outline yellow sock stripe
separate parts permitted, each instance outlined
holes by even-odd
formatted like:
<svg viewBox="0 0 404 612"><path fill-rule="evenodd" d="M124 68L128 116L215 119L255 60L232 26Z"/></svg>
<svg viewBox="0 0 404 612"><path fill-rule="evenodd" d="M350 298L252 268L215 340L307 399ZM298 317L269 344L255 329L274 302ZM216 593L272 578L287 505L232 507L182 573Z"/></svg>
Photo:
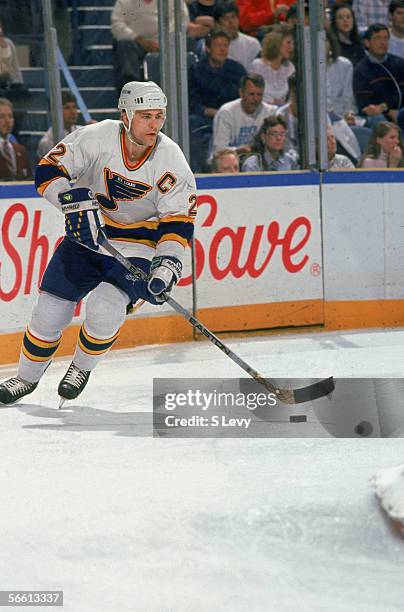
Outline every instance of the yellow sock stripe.
<svg viewBox="0 0 404 612"><path fill-rule="evenodd" d="M94 338L87 333L83 325L80 331L78 342L79 347L87 354L92 355L100 355L108 351L119 335L119 330L115 335L108 339L100 339Z"/></svg>
<svg viewBox="0 0 404 612"><path fill-rule="evenodd" d="M56 340L50 341L42 340L36 337L30 332L28 328L27 328L25 333L30 342L35 345L41 348L50 349L58 346L61 340L61 336Z"/></svg>

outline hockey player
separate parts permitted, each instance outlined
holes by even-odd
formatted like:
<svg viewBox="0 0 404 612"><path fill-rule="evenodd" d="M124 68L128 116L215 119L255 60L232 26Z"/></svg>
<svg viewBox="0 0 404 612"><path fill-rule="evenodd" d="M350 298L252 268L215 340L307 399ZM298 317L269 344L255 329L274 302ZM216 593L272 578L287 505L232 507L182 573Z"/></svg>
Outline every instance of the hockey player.
<svg viewBox="0 0 404 612"><path fill-rule="evenodd" d="M140 300L161 305L181 276L183 251L193 234L193 224L196 213L195 180L180 148L160 131L164 123L167 101L163 91L154 82L129 82L122 89L118 106L121 112L120 120L108 120L78 129L67 136L40 161L36 173L36 186L39 193L65 215L65 237L50 260L41 282L39 298L24 336L17 376L0 384L0 403L10 404L33 392L49 364L60 343L62 332L71 321L77 303L89 294L84 322L81 328L73 360L58 387L58 392L62 399L73 399L81 393L98 362L109 350L117 338L128 308ZM97 238L102 230L134 264L149 274L148 280L135 280L124 267L99 246ZM72 179L77 179L73 188L70 183Z"/></svg>

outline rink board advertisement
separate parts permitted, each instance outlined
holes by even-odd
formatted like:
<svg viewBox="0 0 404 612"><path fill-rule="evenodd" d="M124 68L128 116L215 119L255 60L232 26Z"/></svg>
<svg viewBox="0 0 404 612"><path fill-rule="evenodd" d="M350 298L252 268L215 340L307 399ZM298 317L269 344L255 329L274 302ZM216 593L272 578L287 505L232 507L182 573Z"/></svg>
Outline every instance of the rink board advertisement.
<svg viewBox="0 0 404 612"><path fill-rule="evenodd" d="M323 295L320 210L319 191L316 177L309 174L296 177L302 184L286 186L281 184L247 187L242 190L233 188L221 188L208 191L198 190L198 217L195 244L195 279L198 310L214 330L249 329L290 325L319 324L323 322L322 300Z"/></svg>
<svg viewBox="0 0 404 612"><path fill-rule="evenodd" d="M404 209L401 196L404 171L325 173L320 180L319 174L308 172L227 176L213 175L198 178L198 213L195 236L194 284L197 316L213 331L231 331L321 324L328 329L367 326L404 326L404 286L402 282L404 254ZM41 277L48 261L63 235L63 218L51 205L38 196L33 184L0 184L1 249L0 254L0 335L0 363L14 362L18 357L18 343L35 303ZM159 308L146 304L124 324L118 347L193 339L193 328L167 306ZM188 250L182 279L174 297L189 310L193 304L193 282L190 250ZM77 338L77 326L83 318L84 306L79 305L71 328L66 330L60 354L71 352Z"/></svg>

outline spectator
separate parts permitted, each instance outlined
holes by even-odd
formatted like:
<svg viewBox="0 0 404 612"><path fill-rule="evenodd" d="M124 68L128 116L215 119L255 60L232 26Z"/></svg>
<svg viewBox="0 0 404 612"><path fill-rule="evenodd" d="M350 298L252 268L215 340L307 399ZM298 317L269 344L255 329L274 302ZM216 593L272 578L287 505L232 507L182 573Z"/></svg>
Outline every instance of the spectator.
<svg viewBox="0 0 404 612"><path fill-rule="evenodd" d="M246 158L242 165L242 172L267 171L286 171L298 169L297 154L293 149L285 152L285 146L287 134L287 125L284 119L280 117L270 117L265 119L261 128L254 138L252 146L252 154Z"/></svg>
<svg viewBox="0 0 404 612"><path fill-rule="evenodd" d="M239 157L236 151L233 149L226 148L221 150L216 153L212 160L212 172L215 173L227 173L225 174L237 173L240 171L239 166Z"/></svg>
<svg viewBox="0 0 404 612"><path fill-rule="evenodd" d="M229 49L230 37L224 30L218 29L208 34L206 38L206 56L190 68L189 75L190 119L191 147L191 167L194 172L200 172L207 158L209 143L212 133L212 127L213 119L220 107L227 102L238 97L240 80L246 73L245 69L238 63L227 58Z"/></svg>
<svg viewBox="0 0 404 612"><path fill-rule="evenodd" d="M286 21L287 25L292 26L292 27L298 25L299 21L298 15L297 4L293 4L288 10L286 14ZM310 24L309 19L309 8L307 2L305 2L304 7L304 23L307 27Z"/></svg>
<svg viewBox="0 0 404 612"><path fill-rule="evenodd" d="M142 61L147 52L159 52L158 31L158 0L120 0L116 0L112 13L111 22L111 28L114 39L113 51L114 55L114 71L116 88L120 93L122 86L128 81L143 81ZM182 3L182 16L184 23L188 27L189 19L187 5ZM174 29L174 12L170 11L170 31Z"/></svg>
<svg viewBox="0 0 404 612"><path fill-rule="evenodd" d="M276 113L277 107L263 102L263 96L265 84L261 75L251 73L242 77L239 90L240 98L229 102L220 107L213 121L213 152L226 148L232 148L240 155L247 155L251 150L250 144L254 135L260 128L265 118Z"/></svg>
<svg viewBox="0 0 404 612"><path fill-rule="evenodd" d="M264 101L268 103L276 104L280 105L285 103L288 93L288 78L295 72L295 68L290 59L293 55L294 51L294 42L293 31L291 27L285 24L279 24L266 34L263 40L262 58L258 58L253 61L250 68L251 71L261 74L265 81Z"/></svg>
<svg viewBox="0 0 404 612"><path fill-rule="evenodd" d="M247 71L251 63L261 52L261 46L257 39L239 31L239 9L235 2L229 1L223 1L216 4L214 11L214 18L216 23L228 33L230 37L229 58L240 63Z"/></svg>
<svg viewBox="0 0 404 612"><path fill-rule="evenodd" d="M404 0L392 0L389 5L389 13L391 21L391 25L389 45L389 52L402 58L404 58Z"/></svg>
<svg viewBox="0 0 404 612"><path fill-rule="evenodd" d="M216 5L216 0L194 0L189 3L188 9L191 22L189 26L190 30L189 34L196 38L204 38L215 26L213 13Z"/></svg>
<svg viewBox="0 0 404 612"><path fill-rule="evenodd" d="M404 80L404 59L388 53L389 37L388 28L382 24L372 24L365 33L365 45L368 51L368 56L359 62L354 70L353 89L359 113L366 115L372 119L373 126L383 119L383 113L391 120L396 121L398 110L403 106L404 100L403 96Z"/></svg>
<svg viewBox="0 0 404 612"><path fill-rule="evenodd" d="M277 109L277 116L281 116L287 123L287 140L285 145L285 149L288 150L292 148L299 152L299 142L298 119L297 81L295 73L288 80L288 85L289 91L287 103Z"/></svg>
<svg viewBox="0 0 404 612"><path fill-rule="evenodd" d="M14 44L11 39L5 37L2 22L0 19L0 97L8 98L14 107L16 124L14 128L16 134L18 134L23 118L29 104L30 96L28 89L24 86L22 74L19 65L16 49Z"/></svg>
<svg viewBox="0 0 404 612"><path fill-rule="evenodd" d="M337 142L332 129L329 125L327 128L327 141L328 163L328 170L332 171L340 169L351 169L355 168L355 167L351 160L346 156L342 154L337 154Z"/></svg>
<svg viewBox="0 0 404 612"><path fill-rule="evenodd" d="M64 136L65 136L78 128L77 121L79 113L75 96L70 92L62 92L63 117L64 127ZM39 158L41 158L47 154L57 142L53 138L53 134L52 127L50 127L41 139L38 146L37 153Z"/></svg>
<svg viewBox="0 0 404 612"><path fill-rule="evenodd" d="M340 48L340 55L349 59L354 66L365 57L365 52L361 38L358 29L355 15L351 7L347 4L335 4L331 12L330 29L337 37Z"/></svg>
<svg viewBox="0 0 404 612"><path fill-rule="evenodd" d="M404 141L400 130L394 123L386 122L380 122L374 129L364 154L361 168L404 168Z"/></svg>
<svg viewBox="0 0 404 612"><path fill-rule="evenodd" d="M12 134L14 123L13 107L10 101L5 98L0 98L0 181L27 180L32 178L32 174L27 152L24 146L18 143Z"/></svg>
<svg viewBox="0 0 404 612"><path fill-rule="evenodd" d="M352 86L353 72L353 68L352 64L347 58L340 56L339 51L340 51L338 41L336 36L331 30L327 30L326 35L326 43L327 65L326 69L327 87L327 112L333 112L340 117L344 117L348 124L355 124L354 108L355 106Z"/></svg>
<svg viewBox="0 0 404 612"><path fill-rule="evenodd" d="M352 8L356 17L358 28L360 32L363 32L373 24L378 23L387 26L389 22L388 19L388 4L383 0L353 0Z"/></svg>
<svg viewBox="0 0 404 612"><path fill-rule="evenodd" d="M284 21L289 7L294 4L296 0L236 0L240 11L240 27L245 33L252 34L256 34L259 29L263 26L271 25L278 21Z"/></svg>

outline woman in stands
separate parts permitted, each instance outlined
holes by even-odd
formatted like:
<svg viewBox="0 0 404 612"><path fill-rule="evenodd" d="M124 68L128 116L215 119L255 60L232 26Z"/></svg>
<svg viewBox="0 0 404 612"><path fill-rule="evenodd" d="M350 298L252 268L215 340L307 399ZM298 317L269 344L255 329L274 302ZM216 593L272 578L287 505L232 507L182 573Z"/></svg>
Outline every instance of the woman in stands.
<svg viewBox="0 0 404 612"><path fill-rule="evenodd" d="M388 122L380 122L374 129L364 154L361 168L404 168L404 143L401 131L395 124Z"/></svg>
<svg viewBox="0 0 404 612"><path fill-rule="evenodd" d="M297 153L293 148L285 152L285 147L287 135L287 123L282 117L272 116L265 119L260 129L253 139L252 148L252 153L245 160L242 165L242 172L269 171L286 171L298 169L298 157Z"/></svg>
<svg viewBox="0 0 404 612"><path fill-rule="evenodd" d="M285 24L280 24L273 27L271 31L266 34L263 40L262 47L262 58L258 58L253 61L250 66L250 72L261 74L265 82L264 101L268 103L281 105L286 102L289 90L288 85L288 79L295 71L295 67L291 61L294 53L294 44L293 29L289 26Z"/></svg>
<svg viewBox="0 0 404 612"><path fill-rule="evenodd" d="M349 4L335 4L331 10L330 29L337 37L340 47L340 55L349 59L354 66L365 57L365 51L359 33L354 12Z"/></svg>
<svg viewBox="0 0 404 612"><path fill-rule="evenodd" d="M354 114L355 104L352 85L353 77L353 67L351 62L347 58L340 56L340 50L337 38L329 29L326 33L326 43L327 65L326 69L327 89L327 112L333 113L346 120L348 124L355 125L355 118Z"/></svg>

